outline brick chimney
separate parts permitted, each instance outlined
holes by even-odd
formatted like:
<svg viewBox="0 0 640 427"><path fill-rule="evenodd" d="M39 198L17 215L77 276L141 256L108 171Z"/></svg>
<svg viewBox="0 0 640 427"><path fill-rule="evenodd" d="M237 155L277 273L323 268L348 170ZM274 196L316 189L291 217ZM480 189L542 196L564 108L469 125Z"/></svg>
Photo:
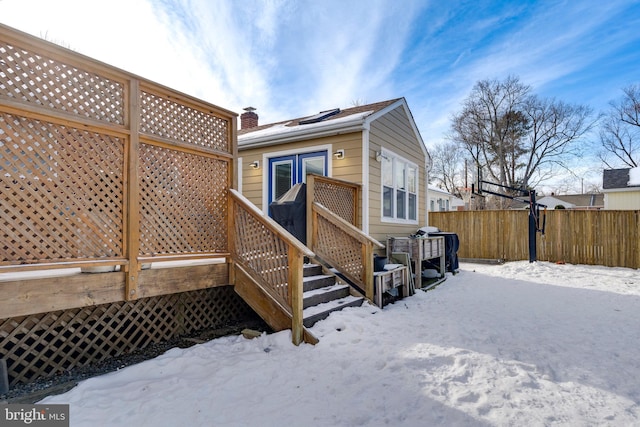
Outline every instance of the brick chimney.
<svg viewBox="0 0 640 427"><path fill-rule="evenodd" d="M258 125L258 120L259 116L255 112L256 108L251 107L244 108L245 113L241 114L240 118L241 120L241 129L247 129L259 126Z"/></svg>

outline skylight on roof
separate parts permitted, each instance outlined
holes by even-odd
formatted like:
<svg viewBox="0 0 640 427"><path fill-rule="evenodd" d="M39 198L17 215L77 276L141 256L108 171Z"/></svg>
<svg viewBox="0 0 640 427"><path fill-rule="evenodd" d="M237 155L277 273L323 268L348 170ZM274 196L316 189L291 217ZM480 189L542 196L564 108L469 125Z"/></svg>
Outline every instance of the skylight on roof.
<svg viewBox="0 0 640 427"><path fill-rule="evenodd" d="M300 126L301 125L315 123L322 121L341 112L339 108L334 108L336 109L327 110L299 121Z"/></svg>

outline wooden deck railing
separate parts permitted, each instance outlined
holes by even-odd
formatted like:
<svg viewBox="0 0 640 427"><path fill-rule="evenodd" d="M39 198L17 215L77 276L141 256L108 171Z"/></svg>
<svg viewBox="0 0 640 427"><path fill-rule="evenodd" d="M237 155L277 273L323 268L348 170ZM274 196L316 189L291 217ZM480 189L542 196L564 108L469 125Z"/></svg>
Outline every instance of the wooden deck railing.
<svg viewBox="0 0 640 427"><path fill-rule="evenodd" d="M329 177L316 175L307 175L307 244L318 256L363 291L368 299L373 301L373 247L384 248L384 245L361 231L359 227L360 221L360 208L361 186L358 184Z"/></svg>
<svg viewBox="0 0 640 427"><path fill-rule="evenodd" d="M373 278L373 247L385 248L383 244L372 238L319 203L314 202L311 206L310 230L308 244L312 251L323 261L329 264L350 281L364 291L366 298L372 301L374 297Z"/></svg>
<svg viewBox="0 0 640 427"><path fill-rule="evenodd" d="M233 181L233 163L236 150L236 114L0 24L0 156L3 160L0 169L2 247L0 251L0 273L82 267L100 267L120 265L127 279L122 299L133 300L145 295L139 287L141 264L160 261L227 257L227 190ZM190 289L176 284L171 291L178 292ZM85 278L94 284L99 279Z"/></svg>
<svg viewBox="0 0 640 427"><path fill-rule="evenodd" d="M232 235L230 239L231 253L234 261L257 284L291 316L292 341L297 345L303 341L304 330L303 325L303 269L304 257L313 257L314 253L306 247L272 219L265 215L243 196L235 190L230 190L230 219L229 230Z"/></svg>
<svg viewBox="0 0 640 427"><path fill-rule="evenodd" d="M307 178L308 209L310 209L310 204L314 202L318 202L332 212L346 221L357 227L360 227L360 201L361 187L359 184L324 176L309 174Z"/></svg>

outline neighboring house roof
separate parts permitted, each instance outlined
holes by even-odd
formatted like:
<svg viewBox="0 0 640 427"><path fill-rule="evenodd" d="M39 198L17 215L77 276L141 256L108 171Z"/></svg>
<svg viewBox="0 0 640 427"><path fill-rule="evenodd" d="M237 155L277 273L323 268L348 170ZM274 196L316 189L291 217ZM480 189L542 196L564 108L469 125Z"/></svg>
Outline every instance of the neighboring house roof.
<svg viewBox="0 0 640 427"><path fill-rule="evenodd" d="M622 189L633 187L640 187L640 166L635 168L613 169L605 169L603 172L603 190Z"/></svg>
<svg viewBox="0 0 640 427"><path fill-rule="evenodd" d="M445 190L438 187L432 185L428 185L428 191L433 192L439 193L450 197L456 197L449 192Z"/></svg>
<svg viewBox="0 0 640 427"><path fill-rule="evenodd" d="M558 205L562 205L568 208L600 208L604 207L604 194L598 193L592 193L590 194L558 195L545 196L537 200L539 203L547 205L548 208L554 208Z"/></svg>
<svg viewBox="0 0 640 427"><path fill-rule="evenodd" d="M450 206L452 207L465 206L464 201L460 198L445 190L432 185L428 185L428 194L430 199L433 196L450 199Z"/></svg>
<svg viewBox="0 0 640 427"><path fill-rule="evenodd" d="M405 98L398 98L385 101L343 109L334 109L323 111L314 115L238 130L238 148L241 150L245 148L273 145L330 135L340 133L361 131L367 128L368 124L379 117L399 107L404 107L413 128L416 137L424 153L428 156L425 145L417 128L407 104Z"/></svg>

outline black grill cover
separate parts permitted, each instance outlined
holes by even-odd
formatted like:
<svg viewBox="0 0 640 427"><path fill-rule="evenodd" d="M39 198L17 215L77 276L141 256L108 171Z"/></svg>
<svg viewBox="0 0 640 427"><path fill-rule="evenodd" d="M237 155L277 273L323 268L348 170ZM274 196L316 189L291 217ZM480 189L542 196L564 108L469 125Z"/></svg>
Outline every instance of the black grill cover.
<svg viewBox="0 0 640 427"><path fill-rule="evenodd" d="M459 238L457 234L452 232L432 232L427 234L430 236L443 236L445 239L445 255L446 270L451 272L455 274L459 268L458 256L457 253L459 249Z"/></svg>
<svg viewBox="0 0 640 427"><path fill-rule="evenodd" d="M306 184L302 183L298 183L290 189L278 199L269 205L271 217L280 225L284 228L305 245L306 243Z"/></svg>

